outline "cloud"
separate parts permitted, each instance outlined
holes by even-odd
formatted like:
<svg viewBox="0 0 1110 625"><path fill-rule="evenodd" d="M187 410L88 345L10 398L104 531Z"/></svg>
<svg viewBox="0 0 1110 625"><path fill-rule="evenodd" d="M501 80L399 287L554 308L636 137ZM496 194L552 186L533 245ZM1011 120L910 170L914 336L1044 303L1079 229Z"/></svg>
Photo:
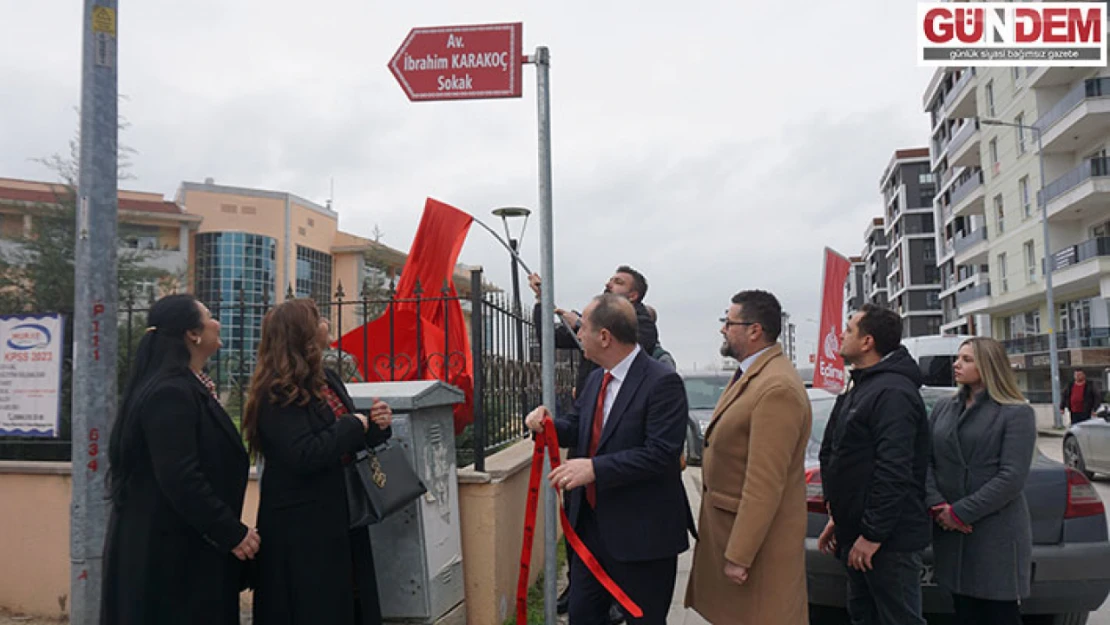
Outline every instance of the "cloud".
<svg viewBox="0 0 1110 625"><path fill-rule="evenodd" d="M323 203L334 187L341 228L367 237L377 223L391 246L408 249L426 196L456 204L500 230L491 208L519 204L534 209L523 244L524 259L539 269L538 166L534 67L525 67L523 99L410 103L385 66L410 27L522 20L527 52L542 44L551 47L552 152L557 301L580 309L620 263L633 264L650 278L649 300L659 311L662 339L684 368L717 360L717 320L733 292L751 287L774 291L798 324L798 349L804 355L815 328L803 320L817 315L823 247L858 254L869 219L881 213L878 179L895 149L927 144L928 126L919 102L930 72L913 66L913 3L865 0L818 4L702 2L691 5L628 1L526 5L504 1L389 3L322 0L309 6L289 0L198 1L185 4L156 1L121 8L120 92L129 96L120 109L132 124L120 141L136 149L132 186L171 195L181 181L212 177L224 184L285 190ZM25 25L0 40L0 79L5 87L0 176L44 178L50 174L27 159L65 150L77 123L72 109L80 101L79 4L25 3L8 14L10 22ZM508 254L475 228L462 252L462 261L485 266L489 279L508 286Z"/></svg>

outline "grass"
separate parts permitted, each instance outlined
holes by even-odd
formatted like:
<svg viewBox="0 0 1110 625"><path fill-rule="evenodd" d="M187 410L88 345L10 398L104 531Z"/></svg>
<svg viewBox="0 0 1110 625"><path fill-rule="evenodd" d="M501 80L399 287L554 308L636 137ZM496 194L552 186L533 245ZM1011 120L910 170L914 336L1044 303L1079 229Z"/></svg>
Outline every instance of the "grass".
<svg viewBox="0 0 1110 625"><path fill-rule="evenodd" d="M536 581L528 590L527 599L527 623L522 625L538 625L544 623L544 574L542 569ZM559 539L557 547L557 570L561 571L566 562L565 541ZM517 625L515 614L515 601L513 607L513 615L504 621L503 625Z"/></svg>

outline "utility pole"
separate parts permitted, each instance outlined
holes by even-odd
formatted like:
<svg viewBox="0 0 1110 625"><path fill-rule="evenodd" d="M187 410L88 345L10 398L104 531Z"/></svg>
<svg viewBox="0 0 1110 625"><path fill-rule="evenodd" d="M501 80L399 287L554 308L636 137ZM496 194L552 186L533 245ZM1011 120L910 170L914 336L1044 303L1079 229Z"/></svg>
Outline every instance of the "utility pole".
<svg viewBox="0 0 1110 625"><path fill-rule="evenodd" d="M70 621L73 625L95 625L99 620L102 577L102 553L109 505L105 485L109 431L117 409L117 385L116 381L118 284L117 280L118 144L117 0L85 0L83 18L80 151L77 195L75 261L74 340L72 387L72 428L71 592Z"/></svg>

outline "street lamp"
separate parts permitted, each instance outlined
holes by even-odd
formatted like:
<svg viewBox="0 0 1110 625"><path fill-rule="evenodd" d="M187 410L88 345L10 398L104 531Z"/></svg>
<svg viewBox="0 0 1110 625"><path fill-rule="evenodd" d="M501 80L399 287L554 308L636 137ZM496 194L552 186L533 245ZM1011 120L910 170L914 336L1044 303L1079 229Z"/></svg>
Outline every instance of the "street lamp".
<svg viewBox="0 0 1110 625"><path fill-rule="evenodd" d="M512 254L510 260L514 313L516 317L516 344L518 357L522 362L524 359L523 330L523 311L520 298L518 270L518 255L520 242L523 237L529 215L531 211L525 207L509 206L492 209L493 215L501 218ZM523 218L518 238L514 238L510 231L509 220Z"/></svg>
<svg viewBox="0 0 1110 625"><path fill-rule="evenodd" d="M1048 311L1050 342L1049 340L1052 396L1052 407L1054 428L1063 429L1062 415L1059 408L1061 402L1056 333L1056 314L1052 278L1053 268L1051 262L1049 227L1047 212L1047 200L1045 192L1046 181L1041 128L989 118L977 118L982 125L1012 127L1032 132L1036 137L1040 176L1040 189L1038 193L1038 202L1042 219L1044 247L1044 273Z"/></svg>

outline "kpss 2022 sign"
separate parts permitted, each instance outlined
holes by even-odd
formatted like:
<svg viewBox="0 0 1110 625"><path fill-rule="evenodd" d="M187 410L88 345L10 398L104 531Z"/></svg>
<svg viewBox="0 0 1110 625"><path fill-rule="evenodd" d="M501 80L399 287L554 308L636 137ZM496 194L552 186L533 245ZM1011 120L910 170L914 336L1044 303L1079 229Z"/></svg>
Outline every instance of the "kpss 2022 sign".
<svg viewBox="0 0 1110 625"><path fill-rule="evenodd" d="M63 361L63 317L58 314L0 316L0 436L58 437L60 428L61 373Z"/></svg>

